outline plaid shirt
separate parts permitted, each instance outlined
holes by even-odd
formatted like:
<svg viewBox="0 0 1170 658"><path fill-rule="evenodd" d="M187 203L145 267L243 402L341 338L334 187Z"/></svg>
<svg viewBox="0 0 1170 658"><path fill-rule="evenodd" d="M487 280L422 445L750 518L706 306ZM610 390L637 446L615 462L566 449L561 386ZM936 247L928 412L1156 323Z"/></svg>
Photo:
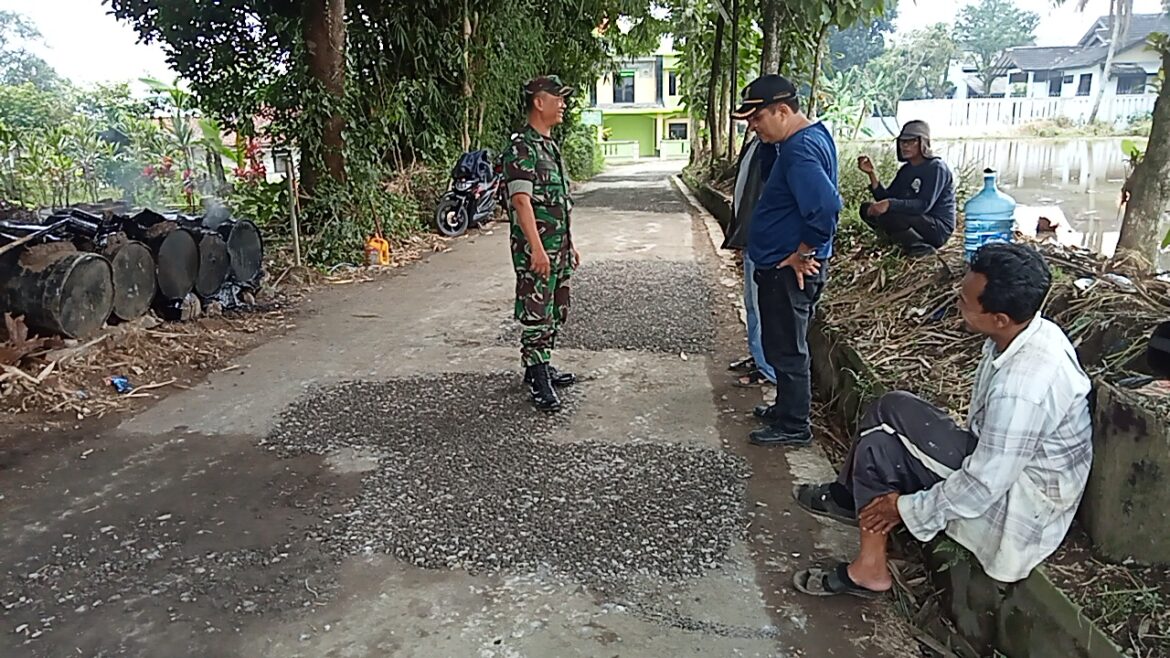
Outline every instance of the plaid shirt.
<svg viewBox="0 0 1170 658"><path fill-rule="evenodd" d="M993 341L987 340L976 373L968 421L970 431L979 439L976 448L956 472L937 463L926 465L945 480L926 491L900 497L898 505L903 521L915 537L928 542L941 530L973 553L989 576L1003 582L1016 582L1027 577L1030 571L1058 548L1068 530L1084 490L1092 461L1091 421L1088 403L1091 382L1080 366L1074 349L1060 327L1039 316L998 356Z"/></svg>

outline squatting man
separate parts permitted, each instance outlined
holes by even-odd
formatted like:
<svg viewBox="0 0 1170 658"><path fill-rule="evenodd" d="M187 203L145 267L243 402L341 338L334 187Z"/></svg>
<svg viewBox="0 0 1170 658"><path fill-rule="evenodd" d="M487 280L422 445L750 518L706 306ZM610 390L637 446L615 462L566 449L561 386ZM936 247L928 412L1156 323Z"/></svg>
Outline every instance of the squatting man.
<svg viewBox="0 0 1170 658"><path fill-rule="evenodd" d="M867 155L858 158L858 168L868 176L870 189L875 202L861 204L860 218L878 235L900 246L907 257L927 256L946 243L955 229L956 201L953 174L945 162L932 152L930 126L925 122L916 120L905 123L897 139L896 151L898 159L903 164L888 187L882 185L878 179L873 162Z"/></svg>

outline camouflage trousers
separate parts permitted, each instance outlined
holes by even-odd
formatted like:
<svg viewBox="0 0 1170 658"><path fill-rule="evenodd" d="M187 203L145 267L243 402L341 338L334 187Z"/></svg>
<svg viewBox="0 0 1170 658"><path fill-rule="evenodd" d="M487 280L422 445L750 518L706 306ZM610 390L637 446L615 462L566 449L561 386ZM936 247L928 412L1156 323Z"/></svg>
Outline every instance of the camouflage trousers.
<svg viewBox="0 0 1170 658"><path fill-rule="evenodd" d="M570 305L570 291L569 284L573 271L570 265L558 265L555 260L549 277L543 279L527 269L517 271L515 317L523 327L521 338L521 359L524 367L546 363L550 361L560 327L566 322Z"/></svg>

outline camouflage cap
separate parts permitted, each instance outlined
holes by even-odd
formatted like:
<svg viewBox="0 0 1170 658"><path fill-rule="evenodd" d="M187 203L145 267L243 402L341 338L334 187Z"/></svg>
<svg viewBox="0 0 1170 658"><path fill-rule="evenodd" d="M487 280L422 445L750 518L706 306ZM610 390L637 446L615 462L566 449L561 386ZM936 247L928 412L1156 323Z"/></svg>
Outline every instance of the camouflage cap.
<svg viewBox="0 0 1170 658"><path fill-rule="evenodd" d="M555 75L547 75L534 78L526 82L524 86L524 92L528 95L534 95L541 92L545 92L555 96L568 97L574 93L574 89L563 84L559 77Z"/></svg>

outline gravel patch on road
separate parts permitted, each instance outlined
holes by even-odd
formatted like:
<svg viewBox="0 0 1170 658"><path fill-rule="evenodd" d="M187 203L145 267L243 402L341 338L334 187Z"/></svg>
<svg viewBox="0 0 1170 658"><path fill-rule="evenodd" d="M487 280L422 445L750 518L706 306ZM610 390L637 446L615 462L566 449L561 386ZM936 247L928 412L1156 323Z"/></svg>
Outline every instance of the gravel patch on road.
<svg viewBox="0 0 1170 658"><path fill-rule="evenodd" d="M688 213L688 207L684 200L674 188L664 178L663 174L655 172L650 174L613 176L602 175L594 179L593 183L609 183L594 188L576 197L575 206L579 208L604 208L621 212Z"/></svg>
<svg viewBox="0 0 1170 658"><path fill-rule="evenodd" d="M130 647L142 641L128 629L151 626L164 634L192 628L194 633L218 633L240 627L244 617L306 609L335 591L334 567L336 556L302 540L306 532L343 507L332 507L336 499L328 486L323 487L309 459L284 460L283 474L248 472L258 481L235 487L230 476L222 477L206 490L200 490L200 478L181 478L183 470L160 473L158 481L144 483L148 491L120 489L108 504L71 511L53 535L28 539L38 545L17 547L26 557L6 563L0 575L0 617L12 635L0 637L0 655L5 655L5 642L44 646L19 655L63 655L77 651L86 655L118 655L138 653ZM214 460L188 464L191 469L211 468L228 472L234 467ZM106 636L86 635L87 629L109 627ZM244 460L248 454L232 454L229 458ZM85 638L69 639L80 632Z"/></svg>
<svg viewBox="0 0 1170 658"><path fill-rule="evenodd" d="M713 349L714 326L711 282L700 263L672 261L613 261L585 262L571 280L572 302L568 320L558 339L558 347L589 350L620 349L667 353L710 353ZM519 345L520 328L517 322L509 321L499 340L504 344Z"/></svg>
<svg viewBox="0 0 1170 658"><path fill-rule="evenodd" d="M441 375L425 379L350 383L311 392L287 411L265 442L270 449L294 453L302 451L325 453L340 447L373 448L381 453L377 469L367 475L350 509L322 527L320 539L344 554L387 553L419 567L516 572L548 569L603 588L647 579L677 581L720 567L742 526L743 486L749 467L739 458L719 450L660 443L596 443L554 444L544 438L572 412L547 417L529 409L513 375Z"/></svg>

